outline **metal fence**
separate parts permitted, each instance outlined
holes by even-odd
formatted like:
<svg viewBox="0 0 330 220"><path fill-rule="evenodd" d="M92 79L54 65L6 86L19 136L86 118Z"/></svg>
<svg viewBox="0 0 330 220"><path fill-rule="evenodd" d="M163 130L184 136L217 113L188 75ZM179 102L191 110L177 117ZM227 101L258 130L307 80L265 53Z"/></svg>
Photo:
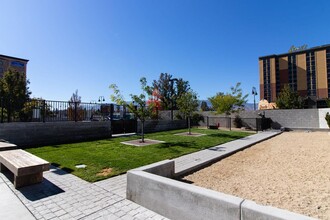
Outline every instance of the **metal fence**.
<svg viewBox="0 0 330 220"><path fill-rule="evenodd" d="M244 127L251 130L260 131L265 130L271 128L271 124L272 122L270 118L239 118L239 121L235 121L235 118L227 117L221 117L213 116L215 117L209 116L204 116L204 122L200 122L199 125L209 127L207 128L214 129L219 129L223 128L230 129L233 127L235 127L239 128Z"/></svg>
<svg viewBox="0 0 330 220"><path fill-rule="evenodd" d="M55 101L36 99L27 100L21 108L13 105L13 102L9 101L4 101L4 99L1 99L0 106L0 115L1 123L8 122L44 122L67 121L105 121L112 120L131 119L135 119L133 114L127 111L125 107L113 104L103 103L87 103L81 102L59 101Z"/></svg>

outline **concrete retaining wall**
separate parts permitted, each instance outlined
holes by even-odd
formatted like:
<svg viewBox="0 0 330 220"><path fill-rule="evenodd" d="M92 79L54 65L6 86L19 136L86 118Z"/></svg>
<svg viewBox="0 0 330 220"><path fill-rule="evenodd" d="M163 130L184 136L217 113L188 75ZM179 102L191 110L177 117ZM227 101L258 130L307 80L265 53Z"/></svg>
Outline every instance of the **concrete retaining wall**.
<svg viewBox="0 0 330 220"><path fill-rule="evenodd" d="M173 174L169 169L174 169L174 160L166 160L144 167L138 169L132 170L127 173L127 198L132 201L171 219L190 220L205 219L212 220L227 219L245 220L266 219L270 220L289 219L312 219L312 218L273 207L259 205L251 201L192 185L161 176L163 174L169 177Z"/></svg>
<svg viewBox="0 0 330 220"><path fill-rule="evenodd" d="M0 139L4 139L8 141L21 147L38 146L56 144L70 143L74 142L109 138L111 129L110 126L110 122L58 122L36 123L30 122L28 123L6 123L0 124Z"/></svg>
<svg viewBox="0 0 330 220"><path fill-rule="evenodd" d="M145 133L149 133L154 132L171 130L188 128L187 127L187 124L185 120L147 120L149 121L145 121L145 125L144 129ZM137 130L139 134L141 131L141 123L139 120Z"/></svg>

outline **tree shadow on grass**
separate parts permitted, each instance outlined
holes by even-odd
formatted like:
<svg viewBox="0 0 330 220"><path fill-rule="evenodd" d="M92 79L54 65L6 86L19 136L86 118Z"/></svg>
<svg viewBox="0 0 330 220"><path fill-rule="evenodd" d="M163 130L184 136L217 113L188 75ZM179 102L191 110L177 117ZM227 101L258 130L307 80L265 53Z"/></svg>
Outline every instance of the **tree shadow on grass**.
<svg viewBox="0 0 330 220"><path fill-rule="evenodd" d="M178 141L176 142L166 142L158 145L158 148L164 148L179 147L184 147L188 148L186 147L192 148L193 145L195 145L195 142L188 142L182 141Z"/></svg>
<svg viewBox="0 0 330 220"><path fill-rule="evenodd" d="M245 137L237 134L231 134L219 133L215 133L213 134L208 134L208 136L212 137L223 138L238 139L243 138Z"/></svg>

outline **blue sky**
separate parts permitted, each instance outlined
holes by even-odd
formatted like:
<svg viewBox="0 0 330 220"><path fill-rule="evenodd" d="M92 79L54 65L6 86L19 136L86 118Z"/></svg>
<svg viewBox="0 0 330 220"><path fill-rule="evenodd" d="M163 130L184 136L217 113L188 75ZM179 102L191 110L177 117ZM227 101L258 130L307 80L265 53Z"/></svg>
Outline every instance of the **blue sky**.
<svg viewBox="0 0 330 220"><path fill-rule="evenodd" d="M237 82L242 82L243 93L249 93L249 102L253 102L253 97L250 93L254 85L259 91L258 56L287 52L291 45L299 46L305 44L312 47L330 43L329 15L330 1L309 1L305 0L293 1L282 0L274 1L258 0L242 1L202 0L57 0L1 0L0 27L0 54L29 59L27 76L31 83L32 97L40 97L51 100L68 100L77 88L83 101L89 102L104 96L109 103L111 91L108 87L111 83L116 83L126 98L130 99L128 94L140 94L139 79L144 75L150 83L159 77L160 72L166 72L189 81L192 89L198 93L200 99L206 99L220 91L226 92Z"/></svg>

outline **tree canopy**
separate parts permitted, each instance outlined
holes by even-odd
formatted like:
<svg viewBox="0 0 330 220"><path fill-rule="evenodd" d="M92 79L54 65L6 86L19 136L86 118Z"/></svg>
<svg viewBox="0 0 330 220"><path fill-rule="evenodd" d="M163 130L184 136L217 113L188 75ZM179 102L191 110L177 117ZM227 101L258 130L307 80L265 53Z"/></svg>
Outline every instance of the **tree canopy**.
<svg viewBox="0 0 330 220"><path fill-rule="evenodd" d="M13 113L15 114L20 112L24 107L24 105L27 101L29 98L31 93L29 90L28 86L27 86L29 83L28 79L26 82L25 76L21 73L18 72L14 70L9 69L7 72L6 71L1 79L0 77L0 98L1 96L3 102L2 104L8 113L8 119L10 120L11 115L9 114Z"/></svg>
<svg viewBox="0 0 330 220"><path fill-rule="evenodd" d="M162 109L167 110L174 108L172 109L178 109L176 100L184 93L188 91L190 87L189 82L185 81L181 78L175 79L171 74L165 73L161 73L158 80L154 80L152 84L153 88L154 89L158 91L160 102L161 100L161 105ZM173 102L173 107L172 104L172 100ZM172 87L173 85L173 89L172 91Z"/></svg>
<svg viewBox="0 0 330 220"><path fill-rule="evenodd" d="M184 93L178 98L177 103L177 104L179 111L185 115L185 117L188 117L188 122L189 134L191 134L190 122L192 113L198 109L196 108L200 105L199 104L197 97L197 93L191 90L188 90L190 91Z"/></svg>
<svg viewBox="0 0 330 220"><path fill-rule="evenodd" d="M219 92L214 96L209 98L209 99L212 104L213 108L218 114L221 114L226 113L224 114L229 115L232 113L237 112L244 109L244 105L246 104L248 95L249 94L243 95L241 87L240 89L241 82L237 83L235 87L231 87L231 93L228 93L224 94L223 92Z"/></svg>
<svg viewBox="0 0 330 220"><path fill-rule="evenodd" d="M303 108L303 98L298 95L298 93L292 90L289 85L285 85L279 94L279 95L276 100L276 104L278 108L283 109L298 109Z"/></svg>

